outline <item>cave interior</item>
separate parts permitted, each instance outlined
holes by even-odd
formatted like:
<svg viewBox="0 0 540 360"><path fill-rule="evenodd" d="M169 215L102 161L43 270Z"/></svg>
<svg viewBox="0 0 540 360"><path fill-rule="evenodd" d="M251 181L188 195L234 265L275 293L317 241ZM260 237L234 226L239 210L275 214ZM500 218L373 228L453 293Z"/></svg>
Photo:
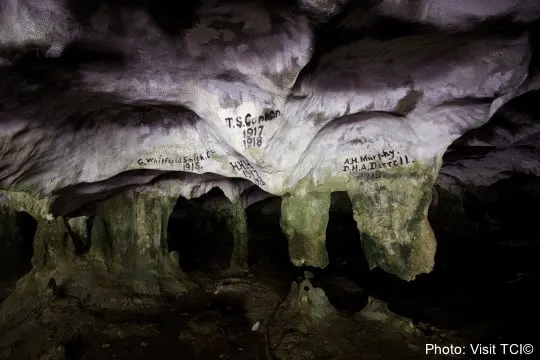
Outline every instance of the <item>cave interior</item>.
<svg viewBox="0 0 540 360"><path fill-rule="evenodd" d="M20 360L147 359L241 360L332 359L439 359L538 354L540 334L540 229L539 222L540 180L540 5L530 1L495 1L489 6L482 0L358 1L241 1L103 0L98 2L10 0L0 4L0 352L0 359ZM511 350L501 344L522 344Z"/></svg>

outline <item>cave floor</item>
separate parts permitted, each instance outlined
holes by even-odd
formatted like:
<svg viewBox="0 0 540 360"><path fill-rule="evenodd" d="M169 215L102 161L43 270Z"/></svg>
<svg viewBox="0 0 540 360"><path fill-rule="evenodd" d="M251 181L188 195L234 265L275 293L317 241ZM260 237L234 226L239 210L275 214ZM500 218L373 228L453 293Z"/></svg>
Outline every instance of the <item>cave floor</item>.
<svg viewBox="0 0 540 360"><path fill-rule="evenodd" d="M146 299L132 299L134 303L143 304L144 311L96 311L81 304L80 299L69 297L55 298L45 302L16 327L0 329L0 359L20 360L147 359L182 359L205 360L228 359L249 360L402 359L427 359L425 352L426 344L469 346L469 344L537 341L538 318L536 290L540 284L540 269L536 260L540 244L536 241L526 241L527 246L494 246L488 251L486 245L471 246L469 239L460 239L464 244L456 248L468 250L450 254L455 263L442 260L432 274L409 284L374 275L369 285L353 281L331 271L316 273L312 281L313 285L324 289L329 300L341 315L321 326L301 329L291 326L288 319L277 316L276 308L284 303L293 281L300 281L304 274L281 266L255 265L250 272L232 273L217 269L211 272L195 271L188 273L190 279L198 285L179 298L156 307L154 302L145 303ZM368 294L388 303L390 310L415 321L417 332L393 328L381 323L367 321L356 314L366 306ZM4 298L13 283L12 278L4 280ZM474 359L466 356L438 357ZM114 295L108 287L102 294Z"/></svg>
<svg viewBox="0 0 540 360"><path fill-rule="evenodd" d="M252 271L234 276L223 274L216 276L206 273L189 273L190 277L201 286L173 303L147 312L107 312L93 313L83 308L74 299L66 298L54 300L31 316L21 330L26 335L11 344L9 359L163 359L254 359L284 360L289 359L416 359L425 358L425 345L429 343L444 344L466 343L471 340L454 331L443 331L423 323L424 333L411 333L407 331L395 331L377 323L367 322L353 314L365 304L358 305L363 290L341 278L328 278L323 281L335 285L328 293L330 299L349 298L351 303L340 302L340 317L324 326L299 330L289 326L286 319L278 319L275 311L288 294L292 280L278 273ZM258 322L261 326L255 331L251 328ZM19 329L13 329L12 334L20 334Z"/></svg>
<svg viewBox="0 0 540 360"><path fill-rule="evenodd" d="M189 359L198 360L233 359L244 360L270 359L274 360L297 359L417 359L423 354L422 339L413 337L406 333L389 335L385 329L344 316L331 324L315 329L294 330L288 327L287 320L277 319L275 310L284 301L291 283L277 274L251 272L240 276L225 276L213 277L199 272L189 275L206 290L185 301L180 300L176 303L157 312L143 316L137 314L113 313L94 315L92 330L73 338L64 348L68 359ZM259 321L259 327L255 332L251 327ZM268 324L274 331L265 331Z"/></svg>

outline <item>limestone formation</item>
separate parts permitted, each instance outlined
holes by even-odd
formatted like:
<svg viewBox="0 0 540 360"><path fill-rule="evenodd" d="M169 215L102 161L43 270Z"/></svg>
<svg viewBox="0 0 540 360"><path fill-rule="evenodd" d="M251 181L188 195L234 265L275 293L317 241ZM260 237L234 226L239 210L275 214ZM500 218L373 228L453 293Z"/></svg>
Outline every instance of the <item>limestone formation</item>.
<svg viewBox="0 0 540 360"><path fill-rule="evenodd" d="M237 202L231 203L232 215L229 219L229 225L232 230L233 234L234 245L230 263L231 270L246 270L248 267L247 260L248 262L248 238L247 219L245 209L240 201L235 201Z"/></svg>
<svg viewBox="0 0 540 360"><path fill-rule="evenodd" d="M282 305L281 316L294 319L298 326L310 325L320 323L326 323L338 314L336 310L328 300L323 289L314 287L309 280L306 279L298 283L293 282L286 300Z"/></svg>
<svg viewBox="0 0 540 360"><path fill-rule="evenodd" d="M366 306L354 316L359 321L368 322L373 326L377 326L390 333L395 332L406 334L411 334L416 335L420 333L420 331L410 319L398 315L389 310L386 303L375 298L369 297Z"/></svg>
<svg viewBox="0 0 540 360"><path fill-rule="evenodd" d="M430 272L434 265L436 246L435 237L427 219L427 212L431 199L435 170L416 165L414 170L404 176L398 172L384 176L380 180L361 186L359 191L349 194L353 205L354 216L362 239L362 243L366 258L371 268L378 267L407 280L414 279L417 274Z"/></svg>
<svg viewBox="0 0 540 360"><path fill-rule="evenodd" d="M434 185L451 192L466 184L490 184L513 173L540 174L538 131L532 115L517 117L509 128L500 118L506 111L519 112L516 101L539 90L531 21L540 18L538 1L464 1L389 1L358 2L301 0L297 2L205 2L178 12L181 20L160 19L151 8L116 5L79 7L78 2L9 0L0 9L0 250L11 251L20 244L21 230L16 216L24 212L37 221L31 270L19 283L13 299L6 302L9 314L25 288L37 299L51 277L90 304L94 287L106 282L125 285L142 296L176 295L190 287L178 260L183 255L169 250L167 226L178 199L194 200L219 187L229 202L208 205L224 220L235 241L228 266L235 272L248 269L248 206L271 196L282 197L280 226L288 242L290 261L297 266L326 267L329 263L325 240L332 192L348 193L366 259L372 269L377 267L408 281L433 269L437 243L427 218ZM461 150L482 152L447 159ZM492 24L507 21L512 31ZM399 27L387 27L388 20Z"/></svg>
<svg viewBox="0 0 540 360"><path fill-rule="evenodd" d="M289 253L291 260L296 266L300 266L304 265L318 267L325 267L328 263L328 256L326 250L326 226L328 222L330 202L330 193L318 193L314 192L306 194L292 194L283 198L281 212L281 227L289 242Z"/></svg>

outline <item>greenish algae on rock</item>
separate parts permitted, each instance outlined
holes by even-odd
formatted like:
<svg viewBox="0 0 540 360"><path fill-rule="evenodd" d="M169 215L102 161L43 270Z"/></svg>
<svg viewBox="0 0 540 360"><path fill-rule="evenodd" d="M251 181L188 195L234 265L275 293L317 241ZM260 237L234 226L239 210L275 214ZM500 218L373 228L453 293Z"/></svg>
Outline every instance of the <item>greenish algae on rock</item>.
<svg viewBox="0 0 540 360"><path fill-rule="evenodd" d="M232 212L228 221L228 225L232 231L233 235L234 244L230 262L230 270L235 271L242 271L248 269L248 240L247 217L244 207L241 201L235 201L231 203Z"/></svg>
<svg viewBox="0 0 540 360"><path fill-rule="evenodd" d="M326 247L326 232L329 216L329 211L331 200L330 192L316 192L297 191L283 196L282 200L280 224L283 232L287 236L289 247L289 256L294 265L299 266L309 266L325 268L329 262Z"/></svg>
<svg viewBox="0 0 540 360"><path fill-rule="evenodd" d="M168 220L178 198L178 192L173 189L168 190L164 187L154 188L149 186L129 189L116 196L106 200L98 206L97 213L92 231L92 246L86 258L104 266L112 276L128 276L133 279L134 283L145 284L153 289L138 289L145 292L149 291L149 295L158 293L163 290L161 281L165 280L170 285L175 283L171 278L184 278L178 263L178 257L168 251L168 239L167 228ZM184 290L178 281L172 292Z"/></svg>
<svg viewBox="0 0 540 360"><path fill-rule="evenodd" d="M415 163L407 167L398 167L379 171L375 177L372 173L348 173L344 175L334 175L329 171L324 171L321 179L303 178L290 193L283 196L281 226L289 242L289 252L291 260L297 266L307 265L324 268L329 262L325 246L326 228L329 216L328 212L331 204L331 193L335 191L347 191L353 207L353 215L360 233L365 256L371 268L378 267L405 280L413 280L418 274L430 272L433 268L436 245L435 237L427 218L427 214L431 200L432 187L440 166L440 159L436 158L428 163Z"/></svg>
<svg viewBox="0 0 540 360"><path fill-rule="evenodd" d="M32 261L34 268L39 269L53 269L61 266L65 266L67 262L72 261L75 256L74 248L66 227L62 218L57 218L53 217L49 210L53 199L51 198L36 199L32 195L22 192L2 191L4 200L3 203L8 212L14 212L24 211L33 217L37 222L37 227L34 239L34 255Z"/></svg>
<svg viewBox="0 0 540 360"><path fill-rule="evenodd" d="M418 164L405 168L398 168L383 172L379 178L366 181L359 181L356 188L349 188L348 192L353 205L353 215L359 229L366 258L371 268L378 267L405 280L413 280L418 274L430 272L433 268L436 245L435 237L427 218L427 212L431 201L432 187L435 180L436 166Z"/></svg>

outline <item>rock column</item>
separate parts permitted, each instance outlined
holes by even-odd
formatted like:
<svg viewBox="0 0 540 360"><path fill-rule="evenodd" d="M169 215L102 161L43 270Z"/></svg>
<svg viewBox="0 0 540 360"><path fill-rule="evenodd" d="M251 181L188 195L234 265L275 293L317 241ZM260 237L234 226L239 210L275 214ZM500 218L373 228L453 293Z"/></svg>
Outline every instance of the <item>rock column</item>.
<svg viewBox="0 0 540 360"><path fill-rule="evenodd" d="M247 220L245 209L241 201L233 201L231 205L232 207L232 214L228 221L228 225L232 231L234 242L230 263L230 270L235 271L242 271L248 269L248 243Z"/></svg>
<svg viewBox="0 0 540 360"><path fill-rule="evenodd" d="M297 192L283 197L282 201L281 216L280 224L283 232L287 237L289 245L289 255L293 264L297 266L310 266L323 268L327 266L329 262L326 247L326 230L328 222L331 197L329 192Z"/></svg>
<svg viewBox="0 0 540 360"><path fill-rule="evenodd" d="M378 267L405 280L413 280L418 274L430 272L433 268L436 248L435 236L427 219L427 213L431 200L431 194L434 177L431 169L419 166L415 170L403 174L393 173L386 174L379 179L360 182L355 189L351 189L349 193L353 206L353 212L361 237L363 249L367 260L371 268Z"/></svg>
<svg viewBox="0 0 540 360"><path fill-rule="evenodd" d="M167 230L168 220L178 197L174 191L168 191L155 188L145 187L125 191L121 194L107 200L100 204L92 231L92 246L89 253L89 258L99 261L106 266L112 275L120 276L127 275L137 283L159 285L160 281L165 279L169 282L172 278L182 275L178 262L178 257L168 251L167 244L168 237Z"/></svg>

